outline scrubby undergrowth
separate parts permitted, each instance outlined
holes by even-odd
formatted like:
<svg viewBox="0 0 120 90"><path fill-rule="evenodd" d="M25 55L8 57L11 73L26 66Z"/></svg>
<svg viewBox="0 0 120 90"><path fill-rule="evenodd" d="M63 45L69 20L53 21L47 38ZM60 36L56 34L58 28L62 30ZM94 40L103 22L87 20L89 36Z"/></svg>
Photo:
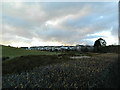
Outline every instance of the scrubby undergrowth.
<svg viewBox="0 0 120 90"><path fill-rule="evenodd" d="M58 63L58 61L63 59L63 57L58 59L59 58L54 56L52 60L58 60L56 64L45 64L47 65L37 67L32 70L28 72L29 71L18 73L8 74L3 76L3 88L33 88L37 87L44 88L58 88L62 87L71 88L93 88L118 88L119 85L118 84L119 79L118 76L119 76L118 69L118 62L117 64L118 59L117 54L102 54L90 58L86 58L74 60L67 60L67 62L64 62ZM46 57L49 61L50 57ZM65 58L68 59L68 57ZM32 61L31 65L33 63Z"/></svg>

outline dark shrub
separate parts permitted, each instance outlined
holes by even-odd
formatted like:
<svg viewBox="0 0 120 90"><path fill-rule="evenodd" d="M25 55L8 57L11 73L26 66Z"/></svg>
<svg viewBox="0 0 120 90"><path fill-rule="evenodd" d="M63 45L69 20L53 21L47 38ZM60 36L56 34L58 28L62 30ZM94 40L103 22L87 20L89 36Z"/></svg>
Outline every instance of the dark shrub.
<svg viewBox="0 0 120 90"><path fill-rule="evenodd" d="M9 57L2 57L2 61L9 59Z"/></svg>

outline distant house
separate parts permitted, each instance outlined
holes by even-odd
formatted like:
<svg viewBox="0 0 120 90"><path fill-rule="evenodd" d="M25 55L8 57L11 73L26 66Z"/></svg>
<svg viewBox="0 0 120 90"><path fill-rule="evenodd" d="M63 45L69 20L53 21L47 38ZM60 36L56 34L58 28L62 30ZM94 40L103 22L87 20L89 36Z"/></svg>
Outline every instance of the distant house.
<svg viewBox="0 0 120 90"><path fill-rule="evenodd" d="M28 50L28 47L19 47L26 50Z"/></svg>
<svg viewBox="0 0 120 90"><path fill-rule="evenodd" d="M52 51L61 51L61 46L53 46L52 49Z"/></svg>
<svg viewBox="0 0 120 90"><path fill-rule="evenodd" d="M52 47L54 46L47 46L47 50L46 48L47 51L52 51Z"/></svg>
<svg viewBox="0 0 120 90"><path fill-rule="evenodd" d="M76 51L81 51L83 47L84 49L84 46L82 45L76 45L75 48Z"/></svg>
<svg viewBox="0 0 120 90"><path fill-rule="evenodd" d="M74 51L75 50L75 46L68 46L68 50L70 51Z"/></svg>
<svg viewBox="0 0 120 90"><path fill-rule="evenodd" d="M35 50L48 51L76 51L83 52L86 51L84 52L89 51L93 51L94 47L93 49L93 46L90 46L86 45L88 46L81 45L78 45L74 46L34 46L29 48L27 47L20 47L28 50Z"/></svg>
<svg viewBox="0 0 120 90"><path fill-rule="evenodd" d="M37 50L42 50L40 51L44 50L44 46L39 46L38 45Z"/></svg>
<svg viewBox="0 0 120 90"><path fill-rule="evenodd" d="M64 51L66 51L70 48L67 46L61 46L61 50Z"/></svg>
<svg viewBox="0 0 120 90"><path fill-rule="evenodd" d="M34 47L30 47L30 50L37 50L37 48L33 46Z"/></svg>

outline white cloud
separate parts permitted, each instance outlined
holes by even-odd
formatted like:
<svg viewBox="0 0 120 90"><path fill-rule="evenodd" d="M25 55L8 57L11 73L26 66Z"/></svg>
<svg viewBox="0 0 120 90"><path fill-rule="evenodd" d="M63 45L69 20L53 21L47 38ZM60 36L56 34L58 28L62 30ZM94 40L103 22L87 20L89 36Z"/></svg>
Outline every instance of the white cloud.
<svg viewBox="0 0 120 90"><path fill-rule="evenodd" d="M39 2L33 3L17 3L19 2L15 3L9 2L11 3L4 3L3 6L3 41L5 41L12 45L19 42L24 43L24 42L27 44L19 44L22 45L42 45L46 45L48 44L53 45L66 44L70 45L81 44L91 44L91 42L87 41L81 41L84 40L92 40L93 43L98 37L99 36L104 36L104 37L109 43L110 39L111 39L115 40L110 43L107 44L116 43L117 43L116 38L117 32L118 26L117 28L118 22L118 16L116 3L65 3L37 3ZM94 39L93 36L97 36ZM110 26L111 27L113 28L111 30ZM89 39L87 35L89 35ZM6 42L2 42L3 44Z"/></svg>
<svg viewBox="0 0 120 90"><path fill-rule="evenodd" d="M100 32L88 35L86 35L90 37L91 36L98 36L98 37L92 38L90 39L86 39L89 40L93 41L93 42L102 37L107 43L107 45L118 44L118 36L113 36L111 32L111 30L107 30ZM111 27L111 29L112 29L112 28ZM101 37L99 37L99 36L100 36Z"/></svg>

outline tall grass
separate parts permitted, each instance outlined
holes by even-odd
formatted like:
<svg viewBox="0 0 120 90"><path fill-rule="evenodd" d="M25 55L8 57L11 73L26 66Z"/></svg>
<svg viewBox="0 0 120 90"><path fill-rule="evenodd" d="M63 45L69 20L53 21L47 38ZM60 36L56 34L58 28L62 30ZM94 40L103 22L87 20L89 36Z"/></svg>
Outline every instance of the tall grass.
<svg viewBox="0 0 120 90"><path fill-rule="evenodd" d="M36 67L46 65L50 65L51 64L64 62L69 60L69 58L65 56L64 58L60 58L56 55L30 55L26 56L23 56L14 58L10 60L7 60L2 63L2 66L3 74L15 73L19 73L23 71L27 71L31 70Z"/></svg>

